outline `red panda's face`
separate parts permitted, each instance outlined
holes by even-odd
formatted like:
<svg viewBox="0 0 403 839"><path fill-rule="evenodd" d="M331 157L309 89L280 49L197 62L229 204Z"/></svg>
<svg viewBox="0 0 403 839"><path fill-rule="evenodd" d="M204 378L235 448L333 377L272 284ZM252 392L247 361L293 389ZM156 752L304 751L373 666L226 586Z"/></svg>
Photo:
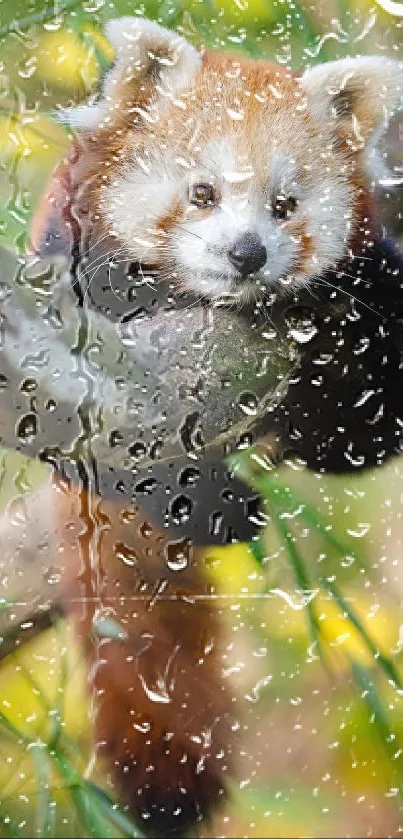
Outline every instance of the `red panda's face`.
<svg viewBox="0 0 403 839"><path fill-rule="evenodd" d="M146 137L140 146L136 134L127 135L121 157L100 194L100 209L119 242L136 259L158 265L174 285L211 298L227 295L244 298L272 292L280 284L286 288L307 281L341 258L351 229L353 201L353 191L347 176L339 174L345 164L342 156L329 151L323 138L307 115L305 104L295 81L277 79L277 98L263 78L260 93L248 95L248 78L240 77L238 85L223 83L214 98L214 79L205 72L200 81L197 96L182 97L183 109L173 104L160 116L157 125L148 127Z"/></svg>
<svg viewBox="0 0 403 839"><path fill-rule="evenodd" d="M353 240L369 186L369 166L374 155L373 139L386 106L391 107L403 80L399 65L386 59L348 59L312 69L299 79L266 62L241 61L223 54L207 54L203 59L181 38L149 22L130 18L110 23L108 33L117 50L117 61L104 85L103 97L95 106L79 109L76 123L90 129L100 150L99 172L92 193L94 205L104 227L115 240L117 253L138 261L155 265L173 286L209 298L254 299L284 289L294 289L337 266Z"/></svg>

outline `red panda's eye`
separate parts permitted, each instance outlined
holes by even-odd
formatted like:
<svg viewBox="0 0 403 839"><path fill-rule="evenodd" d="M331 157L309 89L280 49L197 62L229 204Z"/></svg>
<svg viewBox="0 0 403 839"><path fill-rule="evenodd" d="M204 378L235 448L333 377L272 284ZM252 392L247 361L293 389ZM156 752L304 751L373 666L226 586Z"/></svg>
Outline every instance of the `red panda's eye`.
<svg viewBox="0 0 403 839"><path fill-rule="evenodd" d="M298 202L293 196L277 195L274 202L273 207L273 212L275 217L280 220L287 220L292 214L296 210Z"/></svg>
<svg viewBox="0 0 403 839"><path fill-rule="evenodd" d="M199 207L203 207L214 206L217 202L217 197L215 189L213 185L206 183L192 184L189 190L189 202Z"/></svg>

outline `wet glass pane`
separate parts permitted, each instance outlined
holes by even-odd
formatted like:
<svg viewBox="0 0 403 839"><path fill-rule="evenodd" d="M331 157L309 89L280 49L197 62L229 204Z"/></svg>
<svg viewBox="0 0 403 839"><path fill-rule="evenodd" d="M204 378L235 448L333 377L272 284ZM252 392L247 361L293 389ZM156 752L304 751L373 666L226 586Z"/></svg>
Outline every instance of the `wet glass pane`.
<svg viewBox="0 0 403 839"><path fill-rule="evenodd" d="M0 24L0 835L7 837L208 837L399 836L403 796L401 497L403 321L402 204L403 6L400 2L355 0L314 3L249 0L147 3L2 0Z"/></svg>

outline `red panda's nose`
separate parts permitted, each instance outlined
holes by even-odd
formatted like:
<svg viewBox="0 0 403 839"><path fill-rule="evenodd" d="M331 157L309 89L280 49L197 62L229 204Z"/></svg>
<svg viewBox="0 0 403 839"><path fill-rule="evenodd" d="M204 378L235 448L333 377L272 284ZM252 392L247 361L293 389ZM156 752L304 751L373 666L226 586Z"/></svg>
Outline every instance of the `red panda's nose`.
<svg viewBox="0 0 403 839"><path fill-rule="evenodd" d="M261 269L265 264L267 260L267 251L260 238L255 234L249 233L245 233L237 239L228 253L228 257L231 263L240 273L244 277Z"/></svg>

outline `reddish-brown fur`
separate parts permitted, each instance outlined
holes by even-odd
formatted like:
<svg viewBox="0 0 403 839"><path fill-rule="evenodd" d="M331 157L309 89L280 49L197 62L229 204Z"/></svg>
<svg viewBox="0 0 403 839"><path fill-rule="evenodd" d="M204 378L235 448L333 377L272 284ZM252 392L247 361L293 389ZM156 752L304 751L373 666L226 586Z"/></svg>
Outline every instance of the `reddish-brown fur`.
<svg viewBox="0 0 403 839"><path fill-rule="evenodd" d="M222 675L225 651L219 613L203 575L204 555L187 544L168 539L166 534L156 531L133 505L122 506L90 495L85 491L63 485L57 480L49 484L43 503L53 506L65 570L64 595L76 622L88 659L91 691L95 701L95 740L100 758L105 758L120 797L130 805L131 811L153 835L174 835L188 831L193 823L206 817L225 795L226 775L233 765L234 706L230 688ZM115 631L115 637L106 637L101 622L106 619ZM173 570L176 558L186 556L183 570Z"/></svg>

